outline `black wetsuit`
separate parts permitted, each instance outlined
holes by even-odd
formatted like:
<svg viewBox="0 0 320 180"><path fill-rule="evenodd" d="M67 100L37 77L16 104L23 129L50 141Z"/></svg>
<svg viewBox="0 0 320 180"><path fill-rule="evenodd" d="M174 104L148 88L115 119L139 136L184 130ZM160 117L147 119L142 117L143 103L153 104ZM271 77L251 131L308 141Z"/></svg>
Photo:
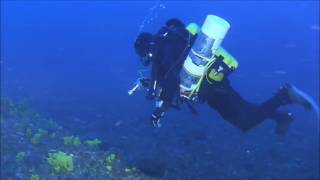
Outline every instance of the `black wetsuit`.
<svg viewBox="0 0 320 180"><path fill-rule="evenodd" d="M276 110L281 106L291 103L288 96L284 91L280 91L270 98L264 102L260 104L254 103L249 102L244 99L232 88L228 79L221 82L217 82L214 84L210 84L206 81L203 82L200 88L200 98L208 104L212 108L218 112L225 120L229 122L243 131L247 131L255 127L266 119L268 118L276 120L278 125L277 130L278 133L281 133L286 130L286 125L292 121L292 117L287 113Z"/></svg>
<svg viewBox="0 0 320 180"><path fill-rule="evenodd" d="M175 27L173 30L167 27L163 27L154 37L154 46L152 51L154 55L152 62L151 75L151 82L157 81L157 85L161 88L160 98L158 99L163 101L161 108L156 109L157 113L163 112L170 107L176 107L175 103L178 96L179 96L180 72L185 59L195 38L183 27ZM155 83L150 83L150 89Z"/></svg>
<svg viewBox="0 0 320 180"><path fill-rule="evenodd" d="M275 119L278 125L276 130L280 133L286 130L288 124L292 121L292 117L287 112L281 112L277 110L281 105L290 104L289 98L287 93L280 91L275 95L263 103L259 104L251 103L242 98L231 86L227 76L233 71L227 71L223 80L219 82L209 83L205 80L202 82L199 93L199 97L200 101L205 102L212 108L218 112L224 119L243 131L246 131L256 126L267 118ZM159 99L164 102L162 106L157 108L151 116L162 116L165 110L170 107L174 107L175 98L179 96L180 73L182 66L195 39L184 27L172 30L171 30L166 27L160 30L154 37L155 39L155 43L152 51L154 55L152 62L152 82L156 81L162 90Z"/></svg>

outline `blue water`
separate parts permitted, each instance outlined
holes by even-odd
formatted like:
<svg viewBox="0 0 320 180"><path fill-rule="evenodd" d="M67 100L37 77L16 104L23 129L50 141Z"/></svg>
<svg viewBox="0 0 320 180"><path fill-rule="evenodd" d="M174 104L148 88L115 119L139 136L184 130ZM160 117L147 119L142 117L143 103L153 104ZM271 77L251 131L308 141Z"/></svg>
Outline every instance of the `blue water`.
<svg viewBox="0 0 320 180"><path fill-rule="evenodd" d="M232 177L247 178L253 177L262 178L296 178L300 179L319 178L319 123L314 112L307 112L302 108L294 106L285 108L295 113L296 118L286 137L279 137L273 133L274 123L267 121L245 135L222 119L218 114L204 105L197 105L200 116L193 116L186 108L178 112L173 110L167 112L161 129L155 130L150 125L149 120L154 104L145 100L144 91L131 96L126 93L137 77L137 70L142 68L133 49L133 43L144 19L150 12L150 8L155 7L142 31L156 32L168 18L177 17L186 23L195 22L201 25L207 14L214 14L224 18L232 25L222 45L239 61L240 66L230 77L233 87L246 99L253 102L261 102L272 95L280 85L286 82L293 84L311 96L319 105L319 1L245 2L236 1L218 2L194 2L190 1L164 2L147 1L135 2L114 1L98 2L81 1L51 2L29 2L1 1L1 97L6 96L18 101L25 101L42 114L52 117L67 129L84 137L100 137L108 148L115 148L122 152L124 161L129 164L141 159L152 159L165 161L174 177L182 179L189 177L204 179L212 179L228 174Z"/></svg>

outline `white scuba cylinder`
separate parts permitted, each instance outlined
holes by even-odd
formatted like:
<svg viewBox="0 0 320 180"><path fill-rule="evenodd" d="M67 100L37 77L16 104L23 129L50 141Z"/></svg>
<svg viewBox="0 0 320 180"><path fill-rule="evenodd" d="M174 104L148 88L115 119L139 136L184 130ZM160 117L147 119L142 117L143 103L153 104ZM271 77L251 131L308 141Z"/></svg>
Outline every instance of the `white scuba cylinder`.
<svg viewBox="0 0 320 180"><path fill-rule="evenodd" d="M197 37L185 61L184 60L183 68L180 74L180 79L181 81L180 86L180 90L182 94L192 91L197 87L198 83L205 72L208 64L214 60L214 56L217 49L218 49L230 27L230 24L225 20L217 16L213 15L208 15L205 20Z"/></svg>

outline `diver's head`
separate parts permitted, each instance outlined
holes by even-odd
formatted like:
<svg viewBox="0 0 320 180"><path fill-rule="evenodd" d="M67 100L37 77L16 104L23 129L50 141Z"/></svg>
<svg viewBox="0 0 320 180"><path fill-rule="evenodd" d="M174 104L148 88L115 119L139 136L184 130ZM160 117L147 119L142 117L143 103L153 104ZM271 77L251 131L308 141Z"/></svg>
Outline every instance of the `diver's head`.
<svg viewBox="0 0 320 180"><path fill-rule="evenodd" d="M134 44L134 46L136 53L140 56L140 60L141 62L144 66L148 66L150 63L152 59L152 55L153 55L151 51L151 47L154 43L153 41L153 37L151 33L143 32L139 34Z"/></svg>
<svg viewBox="0 0 320 180"><path fill-rule="evenodd" d="M185 27L184 23L180 20L176 18L172 18L168 20L167 19L166 23L165 23L168 28L171 29L175 30L176 29L183 28Z"/></svg>

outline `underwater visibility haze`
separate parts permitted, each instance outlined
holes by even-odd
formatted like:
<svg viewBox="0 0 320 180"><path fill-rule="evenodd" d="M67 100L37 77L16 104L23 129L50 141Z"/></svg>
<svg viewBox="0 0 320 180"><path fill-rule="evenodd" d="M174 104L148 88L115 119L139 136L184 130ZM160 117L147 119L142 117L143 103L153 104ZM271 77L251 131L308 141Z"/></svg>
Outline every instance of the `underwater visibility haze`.
<svg viewBox="0 0 320 180"><path fill-rule="evenodd" d="M1 179L30 179L35 180L46 179L185 179L219 180L239 179L262 180L281 179L313 180L320 179L319 139L319 1L156 1L1 1ZM309 111L297 105L289 105L280 108L293 114L294 119L285 135L277 135L274 131L276 125L274 121L268 119L256 127L244 133L224 119L219 113L204 103L197 103L193 106L199 114L192 113L184 103L179 111L171 107L161 119L161 128L155 128L149 120L156 102L146 100L146 90L142 89L128 95L139 75L139 70L148 69L141 64L134 48L135 41L139 33L144 32L156 33L170 18L177 18L186 24L193 22L201 26L208 15L215 15L224 19L231 25L221 45L238 61L239 65L229 76L231 85L242 97L250 102L261 103L276 93L279 87L286 83L290 83L301 98L308 100L313 108ZM143 73L149 77L149 69Z"/></svg>

